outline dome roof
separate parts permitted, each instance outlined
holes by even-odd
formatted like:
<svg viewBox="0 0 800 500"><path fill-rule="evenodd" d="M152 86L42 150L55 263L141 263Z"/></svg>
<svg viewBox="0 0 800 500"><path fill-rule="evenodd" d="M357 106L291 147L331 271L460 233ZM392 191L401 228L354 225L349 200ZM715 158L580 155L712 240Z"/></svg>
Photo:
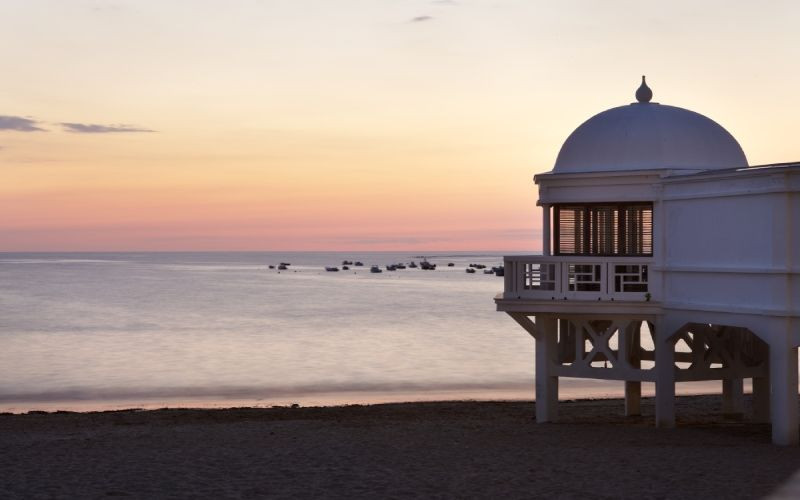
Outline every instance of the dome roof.
<svg viewBox="0 0 800 500"><path fill-rule="evenodd" d="M582 124L567 138L558 155L553 172L558 173L634 170L667 168L680 169L721 169L745 167L748 163L742 148L730 133L714 121L700 114L682 108L649 102L653 92L645 85L643 76L643 82L636 95L639 102L613 108L597 114Z"/></svg>

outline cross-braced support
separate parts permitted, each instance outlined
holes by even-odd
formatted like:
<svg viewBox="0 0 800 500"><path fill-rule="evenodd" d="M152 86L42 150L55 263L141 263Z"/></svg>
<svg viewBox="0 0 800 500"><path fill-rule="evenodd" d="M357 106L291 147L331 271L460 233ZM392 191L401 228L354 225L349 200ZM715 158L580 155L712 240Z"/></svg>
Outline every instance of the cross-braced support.
<svg viewBox="0 0 800 500"><path fill-rule="evenodd" d="M774 443L795 445L798 441L798 381L797 348L792 346L788 335L779 329L773 331L766 327L760 338L747 327L685 322L676 316L635 317L543 314L533 317L523 313L508 313L536 339L536 413L538 422L555 422L558 417L558 376L625 381L625 415L640 415L641 385L643 381L656 382L656 426L666 428L675 427L675 388L678 381L720 380L722 385L722 413L740 415L743 411L743 379L753 379L753 416L756 421L772 420ZM650 351L641 337L648 333L653 347Z"/></svg>

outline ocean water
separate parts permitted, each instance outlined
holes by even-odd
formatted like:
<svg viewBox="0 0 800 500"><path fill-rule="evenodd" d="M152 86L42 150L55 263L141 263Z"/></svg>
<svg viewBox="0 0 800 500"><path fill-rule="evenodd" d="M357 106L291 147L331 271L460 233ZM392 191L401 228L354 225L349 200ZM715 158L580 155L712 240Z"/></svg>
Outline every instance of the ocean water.
<svg viewBox="0 0 800 500"><path fill-rule="evenodd" d="M124 407L336 404L435 399L475 398L479 399L528 398L534 397L534 341L506 315L496 312L492 297L502 289L502 279L492 275L464 273L468 263L501 264L502 253L444 253L427 255L428 260L439 265L436 271L410 269L371 274L368 266L421 260L415 253L128 253L0 254L0 410L116 408ZM621 382L564 381L562 397L621 395ZM334 273L324 272L325 265L340 265L343 259L364 261L365 267ZM292 263L288 271L268 270L268 264Z"/></svg>

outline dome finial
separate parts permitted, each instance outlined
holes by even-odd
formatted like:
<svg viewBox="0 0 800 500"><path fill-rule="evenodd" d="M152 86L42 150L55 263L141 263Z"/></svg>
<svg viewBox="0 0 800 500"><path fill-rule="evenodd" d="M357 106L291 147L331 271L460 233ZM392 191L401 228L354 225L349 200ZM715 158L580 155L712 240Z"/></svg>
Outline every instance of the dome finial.
<svg viewBox="0 0 800 500"><path fill-rule="evenodd" d="M637 90L635 94L636 98L639 103L648 103L652 98L653 94L651 89L647 85L645 80L645 76L643 74L642 78L642 82L640 86Z"/></svg>

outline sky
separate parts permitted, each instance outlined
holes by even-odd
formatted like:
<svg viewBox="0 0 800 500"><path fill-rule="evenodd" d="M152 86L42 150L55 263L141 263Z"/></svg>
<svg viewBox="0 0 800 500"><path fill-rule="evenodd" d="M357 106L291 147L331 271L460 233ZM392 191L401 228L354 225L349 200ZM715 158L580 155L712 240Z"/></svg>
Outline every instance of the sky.
<svg viewBox="0 0 800 500"><path fill-rule="evenodd" d="M704 113L728 129L739 141L752 165L800 160L797 120L800 103L800 2L537 0L2 0L0 12L0 251L293 250L540 250L541 223L533 174L550 171L563 141L583 121L604 109L630 103L644 73L657 101Z"/></svg>

